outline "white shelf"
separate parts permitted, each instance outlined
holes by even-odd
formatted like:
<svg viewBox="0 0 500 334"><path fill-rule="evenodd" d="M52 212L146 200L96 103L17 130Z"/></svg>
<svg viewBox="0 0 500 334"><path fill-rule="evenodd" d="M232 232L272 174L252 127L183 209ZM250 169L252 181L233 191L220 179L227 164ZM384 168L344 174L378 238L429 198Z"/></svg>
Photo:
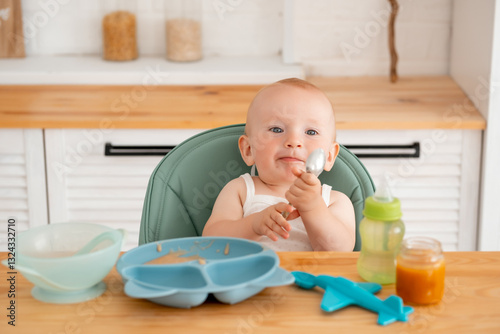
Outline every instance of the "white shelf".
<svg viewBox="0 0 500 334"><path fill-rule="evenodd" d="M0 59L0 84L71 84L136 85L197 85L220 84L267 84L288 77L305 78L304 71L300 65L284 65L280 56L268 57L217 57L205 58L200 62L180 63L170 62L161 57L141 57L134 61L122 62L105 61L98 57L86 56L43 56L18 59Z"/></svg>

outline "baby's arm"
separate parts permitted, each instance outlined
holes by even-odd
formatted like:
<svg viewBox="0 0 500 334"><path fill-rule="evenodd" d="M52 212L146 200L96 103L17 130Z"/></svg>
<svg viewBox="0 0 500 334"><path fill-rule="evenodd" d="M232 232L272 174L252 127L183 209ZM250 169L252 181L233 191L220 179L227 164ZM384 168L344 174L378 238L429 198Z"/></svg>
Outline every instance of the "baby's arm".
<svg viewBox="0 0 500 334"><path fill-rule="evenodd" d="M264 234L274 241L278 240L278 235L286 239L291 228L289 224L281 215L281 211L291 211L292 207L285 203L279 203L259 212L243 217L243 205L246 195L246 187L243 178L238 178L229 182L221 191L215 202L211 215L204 228L202 236L223 236L238 237L253 240L258 240Z"/></svg>
<svg viewBox="0 0 500 334"><path fill-rule="evenodd" d="M317 251L352 251L355 243L355 220L354 211L350 199L343 193L336 191L331 191L331 202L329 206L326 205L321 195L321 185L319 179L311 174L297 172L299 177L287 193L286 197L295 208L301 216L313 249ZM291 214L295 216L295 212Z"/></svg>

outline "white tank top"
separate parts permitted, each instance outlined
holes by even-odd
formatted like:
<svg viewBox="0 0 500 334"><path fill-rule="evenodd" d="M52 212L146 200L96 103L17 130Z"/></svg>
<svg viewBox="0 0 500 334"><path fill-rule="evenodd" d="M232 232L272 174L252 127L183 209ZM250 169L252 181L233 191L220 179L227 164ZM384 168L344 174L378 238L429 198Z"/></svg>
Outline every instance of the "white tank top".
<svg viewBox="0 0 500 334"><path fill-rule="evenodd" d="M289 239L284 239L278 236L278 241L273 241L266 236L261 237L259 241L263 246L276 251L313 251L304 225L300 216L297 218L289 221L292 228L289 234ZM247 189L245 202L243 208L243 216L245 217L249 215L263 210L272 205L282 202L289 203L285 198L269 195L256 195L254 182L251 175L247 173L240 176L244 179ZM322 187L322 197L328 207L330 203L331 186L324 184Z"/></svg>

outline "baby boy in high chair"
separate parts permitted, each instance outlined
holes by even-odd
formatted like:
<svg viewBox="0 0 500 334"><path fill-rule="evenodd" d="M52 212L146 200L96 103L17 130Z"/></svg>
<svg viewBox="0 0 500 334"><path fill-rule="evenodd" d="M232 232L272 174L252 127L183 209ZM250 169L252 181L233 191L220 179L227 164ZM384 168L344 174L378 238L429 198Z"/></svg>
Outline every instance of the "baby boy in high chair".
<svg viewBox="0 0 500 334"><path fill-rule="evenodd" d="M329 171L332 167L339 151L339 145L336 141L335 119L331 103L325 94L313 84L303 80L292 78L279 81L263 88L255 97L248 109L245 132L239 139L238 143L242 158L248 166L255 165L258 176L244 175L229 182L221 191L215 202L212 213L203 230L203 236L224 236L237 237L255 240L276 251L352 251L355 243L355 218L352 203L345 194L332 190L330 186L321 184L319 180L314 174L305 172L305 162L310 153L318 148L322 148L326 154L326 162L324 170ZM281 215L285 211L290 213L286 219Z"/></svg>

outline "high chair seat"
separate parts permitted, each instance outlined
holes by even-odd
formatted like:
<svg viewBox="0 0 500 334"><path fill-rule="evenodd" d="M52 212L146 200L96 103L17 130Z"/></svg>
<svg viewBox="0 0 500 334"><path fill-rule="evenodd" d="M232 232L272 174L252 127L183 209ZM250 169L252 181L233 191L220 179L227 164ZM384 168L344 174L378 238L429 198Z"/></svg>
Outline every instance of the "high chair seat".
<svg viewBox="0 0 500 334"><path fill-rule="evenodd" d="M241 158L237 143L244 130L244 124L235 124L206 131L190 138L178 145L162 159L151 175L146 193L140 227L139 244L180 237L201 236L204 226L210 215L217 196L226 183L244 173L249 173L250 169ZM356 221L356 242L354 250L359 250L361 246L358 228L362 215L364 199L374 193L374 184L367 170L354 154L341 145L339 154L331 171L322 173L319 177L322 183L327 183L335 190L343 192L350 198L354 206Z"/></svg>

